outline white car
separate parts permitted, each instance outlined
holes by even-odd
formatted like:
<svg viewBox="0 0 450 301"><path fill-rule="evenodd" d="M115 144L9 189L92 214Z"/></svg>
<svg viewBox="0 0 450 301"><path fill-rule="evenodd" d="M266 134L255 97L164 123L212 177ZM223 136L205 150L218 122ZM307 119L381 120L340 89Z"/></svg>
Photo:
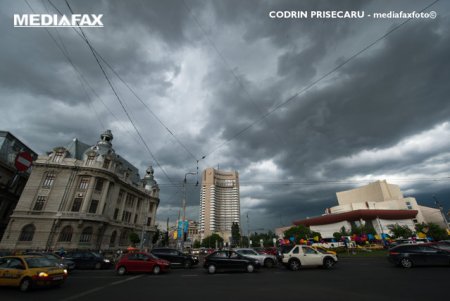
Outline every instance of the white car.
<svg viewBox="0 0 450 301"><path fill-rule="evenodd" d="M265 267L270 268L274 267L277 263L277 259L276 256L268 254L260 254L255 251L255 250L248 248L237 248L239 249L235 249L235 252L246 257L252 258L258 260L261 265Z"/></svg>
<svg viewBox="0 0 450 301"><path fill-rule="evenodd" d="M328 269L332 268L336 264L338 260L337 256L332 254L321 253L308 246L304 245L296 245L290 250L286 253L283 253L282 263L290 269L294 271L299 270L303 266L319 266Z"/></svg>

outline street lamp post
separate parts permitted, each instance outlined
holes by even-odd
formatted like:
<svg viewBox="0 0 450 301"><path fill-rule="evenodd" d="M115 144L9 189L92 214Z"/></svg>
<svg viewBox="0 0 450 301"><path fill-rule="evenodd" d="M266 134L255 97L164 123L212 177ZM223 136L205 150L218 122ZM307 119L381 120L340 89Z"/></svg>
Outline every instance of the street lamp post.
<svg viewBox="0 0 450 301"><path fill-rule="evenodd" d="M178 227L182 226L181 227L181 235L179 235L178 239L180 243L179 244L180 247L182 252L184 251L184 230L186 219L186 188L187 176L190 175L197 175L197 173L193 172L188 172L184 174L183 189L183 196L182 205L183 213L181 225L179 223ZM198 185L198 181L196 185L197 187ZM187 232L186 234L186 239L187 237Z"/></svg>

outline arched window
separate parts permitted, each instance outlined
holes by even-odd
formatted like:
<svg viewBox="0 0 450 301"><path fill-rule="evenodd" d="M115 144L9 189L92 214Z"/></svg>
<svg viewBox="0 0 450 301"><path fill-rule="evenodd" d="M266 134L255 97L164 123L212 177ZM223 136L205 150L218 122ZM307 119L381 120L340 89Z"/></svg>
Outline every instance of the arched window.
<svg viewBox="0 0 450 301"><path fill-rule="evenodd" d="M19 241L32 241L36 229L34 225L30 224L28 224L22 228L19 238Z"/></svg>
<svg viewBox="0 0 450 301"><path fill-rule="evenodd" d="M111 235L110 242L110 247L114 247L117 234L116 230L115 232L114 230Z"/></svg>
<svg viewBox="0 0 450 301"><path fill-rule="evenodd" d="M79 242L86 243L91 241L92 237L93 231L92 227L88 227L84 229L83 230L81 234Z"/></svg>
<svg viewBox="0 0 450 301"><path fill-rule="evenodd" d="M129 241L129 234L130 234L129 230L123 230L121 233L119 240L119 245L122 246L128 245Z"/></svg>
<svg viewBox="0 0 450 301"><path fill-rule="evenodd" d="M58 240L60 242L70 242L72 238L73 232L73 228L70 226L65 226L61 231Z"/></svg>

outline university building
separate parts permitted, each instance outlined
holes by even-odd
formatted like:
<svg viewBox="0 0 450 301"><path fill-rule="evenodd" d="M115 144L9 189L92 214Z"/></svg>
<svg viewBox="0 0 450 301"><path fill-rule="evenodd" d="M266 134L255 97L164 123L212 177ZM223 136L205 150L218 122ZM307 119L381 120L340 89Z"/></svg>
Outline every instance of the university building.
<svg viewBox="0 0 450 301"><path fill-rule="evenodd" d="M223 238L225 242L230 242L231 236L231 229L233 222L237 222L240 226L240 205L239 182L239 176L237 171L225 171L208 168L202 172L202 182L200 196L200 211L199 232L201 240L214 233L218 234Z"/></svg>
<svg viewBox="0 0 450 301"><path fill-rule="evenodd" d="M20 250L29 249L89 249L102 250L122 248L130 245L129 237L133 232L139 235L144 247L149 247L155 232L155 216L159 201L159 188L154 178L152 166L146 170L146 175L141 179L137 168L116 153L112 147L113 134L107 129L96 144L90 146L75 138L66 147L56 147L45 155L39 156L33 165L31 174L18 203L11 217L0 244L0 248Z"/></svg>

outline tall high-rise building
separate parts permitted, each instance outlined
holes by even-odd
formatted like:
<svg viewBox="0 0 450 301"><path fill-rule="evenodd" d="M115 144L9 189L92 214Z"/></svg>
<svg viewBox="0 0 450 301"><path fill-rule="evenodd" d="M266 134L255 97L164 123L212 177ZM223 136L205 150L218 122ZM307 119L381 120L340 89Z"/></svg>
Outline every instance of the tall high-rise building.
<svg viewBox="0 0 450 301"><path fill-rule="evenodd" d="M200 198L200 220L199 231L202 239L214 233L218 234L223 238L225 242L229 242L231 237L231 230L233 222L237 222L240 226L240 206L239 183L239 176L237 171L223 171L212 168L208 168L203 171Z"/></svg>

